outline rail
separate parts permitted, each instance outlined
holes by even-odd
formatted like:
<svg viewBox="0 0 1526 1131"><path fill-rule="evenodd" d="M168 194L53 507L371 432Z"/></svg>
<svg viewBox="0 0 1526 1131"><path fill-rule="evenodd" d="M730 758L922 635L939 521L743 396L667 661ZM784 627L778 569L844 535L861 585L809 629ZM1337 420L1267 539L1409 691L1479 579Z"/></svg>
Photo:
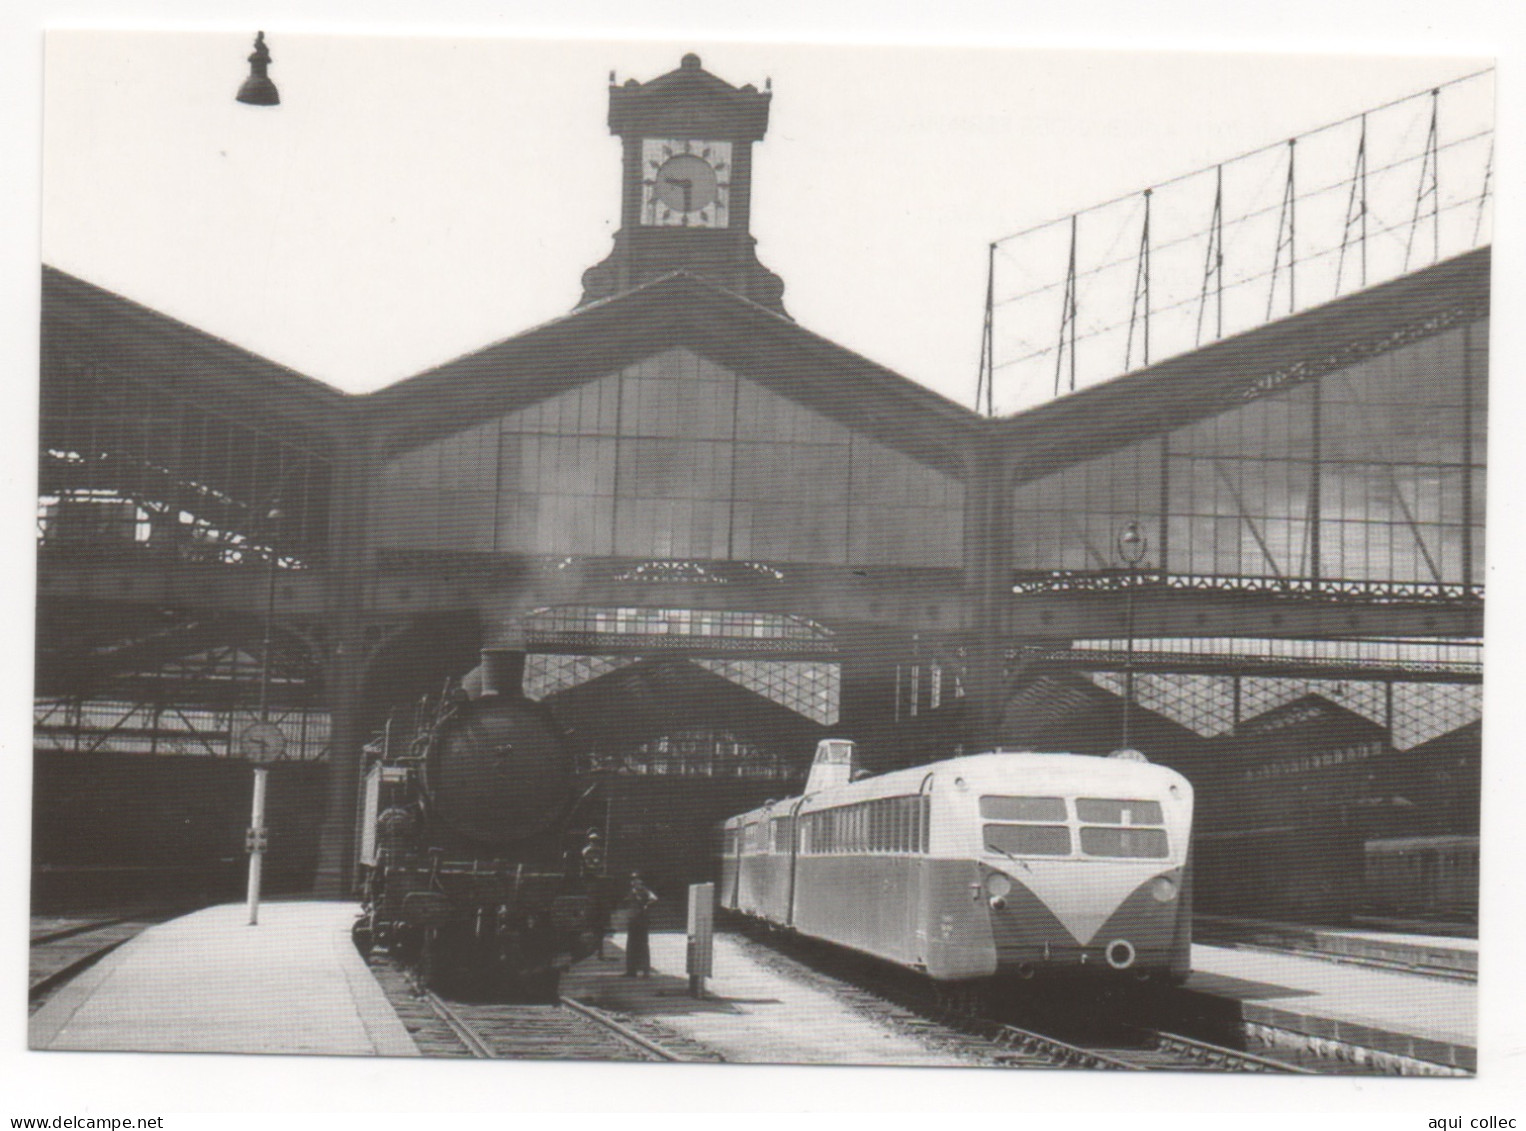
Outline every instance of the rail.
<svg viewBox="0 0 1526 1131"><path fill-rule="evenodd" d="M691 1059L631 1029L602 1010L572 998L562 997L554 1004L529 1005L452 1003L431 991L423 993L424 1000L475 1059L590 1059L682 1062Z"/></svg>

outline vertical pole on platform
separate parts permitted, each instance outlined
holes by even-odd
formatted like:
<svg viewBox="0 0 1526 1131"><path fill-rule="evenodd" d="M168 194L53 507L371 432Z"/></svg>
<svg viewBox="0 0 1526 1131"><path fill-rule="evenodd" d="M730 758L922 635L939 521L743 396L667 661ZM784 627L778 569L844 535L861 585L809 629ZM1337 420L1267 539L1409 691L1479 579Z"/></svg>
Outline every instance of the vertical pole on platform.
<svg viewBox="0 0 1526 1131"><path fill-rule="evenodd" d="M691 996L702 999L705 995L705 979L713 973L713 925L715 896L714 883L690 884L688 889L686 966Z"/></svg>
<svg viewBox="0 0 1526 1131"><path fill-rule="evenodd" d="M281 756L283 752L279 729L272 735L269 720L269 696L273 634L279 556L274 535L274 524L283 516L278 503L273 501L266 517L272 528L263 630L259 692L259 722L255 728L259 735L256 741L246 732L244 754L262 759ZM249 860L247 885L248 925L257 925L262 882L262 860L267 838L265 817L268 770L264 765L255 765L250 827L246 837Z"/></svg>
<svg viewBox="0 0 1526 1131"><path fill-rule="evenodd" d="M249 925L257 925L262 877L262 863L265 835L265 816L268 769L258 765L254 770L254 782L250 829L248 838L249 860L247 895Z"/></svg>
<svg viewBox="0 0 1526 1131"><path fill-rule="evenodd" d="M1117 545L1118 552L1128 568L1125 610L1126 647L1125 660L1125 682L1122 723L1122 748L1129 749L1131 738L1131 718L1134 696L1134 600L1139 578L1138 569L1148 550L1148 541L1138 521L1131 520L1119 534Z"/></svg>
<svg viewBox="0 0 1526 1131"><path fill-rule="evenodd" d="M1126 597L1126 632L1125 683L1123 707L1121 745L1123 749L1129 749L1131 737L1131 715L1134 698L1134 676L1133 663L1134 641L1134 581L1137 573L1132 564L1129 568L1129 579Z"/></svg>

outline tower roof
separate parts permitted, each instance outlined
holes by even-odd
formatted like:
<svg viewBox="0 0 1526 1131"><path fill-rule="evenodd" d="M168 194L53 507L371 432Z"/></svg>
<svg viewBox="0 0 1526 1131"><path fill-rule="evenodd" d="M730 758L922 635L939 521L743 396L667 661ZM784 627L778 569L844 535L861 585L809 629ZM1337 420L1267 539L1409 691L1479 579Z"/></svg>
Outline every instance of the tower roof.
<svg viewBox="0 0 1526 1131"><path fill-rule="evenodd" d="M633 78L610 88L608 123L612 133L622 136L640 134L677 137L702 136L742 141L759 141L767 131L770 93L758 91L751 83L738 88L703 69L698 54L686 53L677 69L644 83Z"/></svg>

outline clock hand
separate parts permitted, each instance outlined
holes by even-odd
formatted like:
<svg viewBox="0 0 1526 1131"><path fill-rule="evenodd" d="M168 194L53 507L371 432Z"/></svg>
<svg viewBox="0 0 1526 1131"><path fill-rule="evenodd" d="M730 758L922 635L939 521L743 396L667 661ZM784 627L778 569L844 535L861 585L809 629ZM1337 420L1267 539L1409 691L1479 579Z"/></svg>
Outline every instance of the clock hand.
<svg viewBox="0 0 1526 1131"><path fill-rule="evenodd" d="M687 214L692 211L692 192L693 182L691 178L679 178L668 176L668 182L681 188L683 195L683 211L685 215L685 223L687 223Z"/></svg>

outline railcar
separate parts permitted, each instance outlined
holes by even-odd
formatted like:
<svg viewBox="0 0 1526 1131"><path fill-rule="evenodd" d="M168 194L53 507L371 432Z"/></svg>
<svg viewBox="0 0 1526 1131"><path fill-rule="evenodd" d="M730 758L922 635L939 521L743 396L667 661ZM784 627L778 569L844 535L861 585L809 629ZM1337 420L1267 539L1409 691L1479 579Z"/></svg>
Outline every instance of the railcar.
<svg viewBox="0 0 1526 1131"><path fill-rule="evenodd" d="M406 738L391 734L369 748L374 758L366 773L359 873L363 911L353 933L362 950L385 946L433 988L459 994L540 1000L554 998L562 970L598 948L606 920L602 850L597 830L588 827L598 816L592 787L578 788L559 728L549 714L521 694L522 653L484 653L483 664L437 702L421 706L423 714Z"/></svg>
<svg viewBox="0 0 1526 1131"><path fill-rule="evenodd" d="M724 823L720 906L785 930L847 947L951 983L1065 974L1127 975L1183 981L1189 972L1191 907L1189 852L1194 790L1183 776L1129 751L1110 757L1038 753L986 753L855 780L853 743L828 739L819 745L805 793L731 818Z"/></svg>
<svg viewBox="0 0 1526 1131"><path fill-rule="evenodd" d="M1369 911L1444 917L1476 921L1479 884L1479 837L1475 835L1440 835L1370 839L1365 842L1365 895Z"/></svg>

